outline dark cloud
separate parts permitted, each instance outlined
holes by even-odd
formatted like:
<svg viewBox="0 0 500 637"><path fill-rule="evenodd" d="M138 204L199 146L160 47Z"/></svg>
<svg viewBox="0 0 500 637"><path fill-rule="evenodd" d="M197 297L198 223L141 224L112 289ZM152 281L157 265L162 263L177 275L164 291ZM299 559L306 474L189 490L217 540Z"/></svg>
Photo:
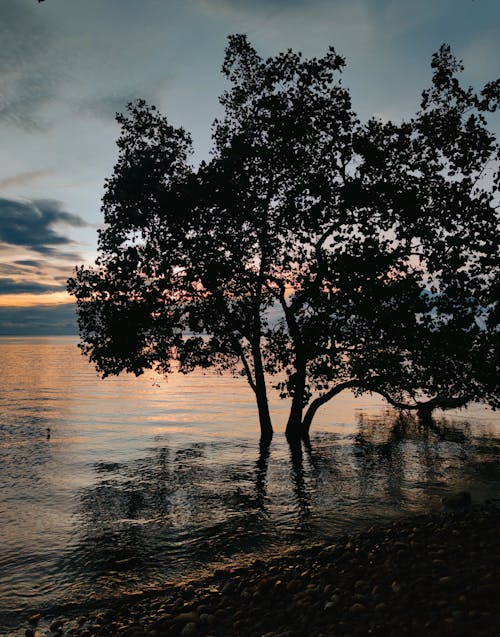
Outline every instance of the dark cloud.
<svg viewBox="0 0 500 637"><path fill-rule="evenodd" d="M33 260L17 260L13 262L17 265L25 266L29 267L38 268L42 267L45 263L43 261Z"/></svg>
<svg viewBox="0 0 500 637"><path fill-rule="evenodd" d="M0 276L7 276L24 275L31 270L24 267L15 264L0 263Z"/></svg>
<svg viewBox="0 0 500 637"><path fill-rule="evenodd" d="M19 294L24 293L37 294L49 292L62 291L65 289L65 285L53 285L43 284L33 281L20 281L10 278L0 277L0 294Z"/></svg>
<svg viewBox="0 0 500 637"><path fill-rule="evenodd" d="M73 269L73 265L53 263L48 261L26 260L23 260L10 263L0 263L0 294L9 293L33 293L50 292L64 290L66 286L66 282ZM33 277L44 276L43 282L33 280Z"/></svg>
<svg viewBox="0 0 500 637"><path fill-rule="evenodd" d="M53 227L59 224L64 224L76 227L83 227L88 225L81 217L63 210L60 202L53 200L34 200L30 202L24 202L0 197L0 242L17 246L22 246L44 255L72 259L79 259L79 254L63 252L59 248L72 245L73 241L57 232Z"/></svg>
<svg viewBox="0 0 500 637"><path fill-rule="evenodd" d="M71 303L62 305L48 306L18 307L0 307L0 336L74 335L78 334L76 319L75 305Z"/></svg>
<svg viewBox="0 0 500 637"><path fill-rule="evenodd" d="M34 274L45 272L46 276L53 276L54 280L64 282L68 277L73 268L73 264L60 264L55 262L32 260L18 260L11 263L0 263L0 276L8 277L25 276L31 276ZM61 275L54 275L59 272Z"/></svg>
<svg viewBox="0 0 500 637"><path fill-rule="evenodd" d="M74 274L74 268L69 268L65 270L65 274L61 276L55 276L54 279L55 281L60 283L63 289L66 289L67 285L67 282L68 278Z"/></svg>

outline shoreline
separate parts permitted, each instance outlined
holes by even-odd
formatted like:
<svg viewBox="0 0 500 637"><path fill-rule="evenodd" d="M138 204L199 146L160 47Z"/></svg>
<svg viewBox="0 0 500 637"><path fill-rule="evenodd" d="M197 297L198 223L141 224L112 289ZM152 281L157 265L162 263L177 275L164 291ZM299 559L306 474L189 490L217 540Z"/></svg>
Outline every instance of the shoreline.
<svg viewBox="0 0 500 637"><path fill-rule="evenodd" d="M233 567L216 570L210 577L138 596L132 596L113 608L94 609L78 616L33 617L18 633L27 637L59 636L190 637L254 636L279 637L348 637L352 635L398 636L403 635L453 635L493 637L500 634L500 609L498 603L500 592L500 505L490 502L480 505L435 513L419 514L332 539L331 543L316 544L265 560L256 559L250 566Z"/></svg>

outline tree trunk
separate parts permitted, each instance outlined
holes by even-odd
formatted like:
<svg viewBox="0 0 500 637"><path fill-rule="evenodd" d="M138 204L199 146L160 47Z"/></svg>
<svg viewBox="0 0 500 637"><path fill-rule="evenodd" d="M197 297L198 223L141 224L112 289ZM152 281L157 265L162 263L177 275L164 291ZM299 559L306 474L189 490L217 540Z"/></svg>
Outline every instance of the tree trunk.
<svg viewBox="0 0 500 637"><path fill-rule="evenodd" d="M434 424L434 420L432 414L435 408L433 405L428 406L424 404L418 407L417 411L418 421L420 425L427 428L431 428Z"/></svg>
<svg viewBox="0 0 500 637"><path fill-rule="evenodd" d="M306 365L305 360L300 360L296 362L296 373L297 375L292 403L286 427L286 435L289 440L294 439L299 439L301 435L303 407L304 403L304 396L306 381Z"/></svg>
<svg viewBox="0 0 500 637"><path fill-rule="evenodd" d="M252 345L252 351L254 367L255 385L255 393L258 410L261 438L261 442L270 441L273 435L273 429L270 415L265 378L262 362L262 357L260 349L260 339Z"/></svg>
<svg viewBox="0 0 500 637"><path fill-rule="evenodd" d="M287 423L285 432L288 439L291 440L296 439L300 439L301 434L302 422L302 414L303 408L300 400L295 400L295 396L294 396Z"/></svg>
<svg viewBox="0 0 500 637"><path fill-rule="evenodd" d="M259 386L259 383L256 383L256 389L255 393L258 410L260 427L261 441L262 442L270 441L273 435L273 429L269 409L267 394L265 386Z"/></svg>

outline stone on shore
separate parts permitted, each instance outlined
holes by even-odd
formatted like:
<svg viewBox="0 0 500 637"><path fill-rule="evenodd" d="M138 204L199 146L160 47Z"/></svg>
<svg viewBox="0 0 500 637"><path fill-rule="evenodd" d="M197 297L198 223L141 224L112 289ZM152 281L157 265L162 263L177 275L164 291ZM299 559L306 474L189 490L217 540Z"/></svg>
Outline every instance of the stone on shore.
<svg viewBox="0 0 500 637"><path fill-rule="evenodd" d="M115 608L66 621L60 617L52 619L50 635L85 637L324 637L378 636L382 637L423 636L492 637L500 634L500 553L499 549L500 507L491 503L478 507L453 507L445 513L410 517L341 538L329 543L307 547L267 561L255 560L247 566L216 570L212 577L183 586L172 586L151 596L134 597ZM38 622L33 617L25 633L26 637L37 637L34 629Z"/></svg>

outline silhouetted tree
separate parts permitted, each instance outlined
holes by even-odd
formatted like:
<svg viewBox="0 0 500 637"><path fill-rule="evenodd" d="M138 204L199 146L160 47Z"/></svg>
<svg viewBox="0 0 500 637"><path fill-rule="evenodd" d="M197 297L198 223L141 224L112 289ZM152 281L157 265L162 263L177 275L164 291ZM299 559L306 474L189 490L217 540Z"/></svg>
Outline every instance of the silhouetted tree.
<svg viewBox="0 0 500 637"><path fill-rule="evenodd" d="M395 407L415 409L426 418L435 408L460 407L473 400L483 400L498 407L498 260L497 243L498 221L499 146L487 127L486 114L499 108L500 81L487 84L478 96L471 88L462 88L456 76L462 68L445 45L433 57L434 76L431 89L423 93L421 109L412 120L398 124L373 119L355 129L352 142L357 161L351 166L348 196L343 201L355 211L355 220L350 243L336 242L323 252L322 284L331 291L330 295L316 295L314 310L303 323L302 332L313 335L308 356L316 385L322 380L324 390L312 400L302 422L302 431L306 434L318 408L348 386L359 391L378 391Z"/></svg>
<svg viewBox="0 0 500 637"><path fill-rule="evenodd" d="M357 142L361 160L358 172L362 196L370 196L373 215L380 215L380 227L390 244L390 253L402 259L403 268L398 266L398 274L404 273L406 295L408 282L416 286L417 294L410 303L408 295L399 302L388 334L382 333L379 342L383 347L374 353L375 360L381 353L385 363L371 359L371 363L384 377L378 388L394 406L415 408L426 417L435 407L450 408L464 405L473 400L483 400L498 408L498 270L499 145L487 128L487 115L496 111L500 101L500 81L488 83L479 94L460 85L457 75L464 68L451 54L448 46L443 45L431 62L434 70L432 87L423 93L421 109L414 118L398 125L371 120L360 132ZM365 348L361 353L359 375L360 379L371 357ZM382 311L386 301L374 299L375 312ZM371 320L366 328L368 332L378 323Z"/></svg>
<svg viewBox="0 0 500 637"><path fill-rule="evenodd" d="M292 399L286 434L306 433L317 408L344 388L380 392L394 402L425 396L484 398L487 392L476 367L484 347L491 349L496 296L492 293L495 214L494 188L480 181L488 162L498 162L498 148L481 113L497 109L499 82L486 85L481 95L462 89L454 76L460 67L444 46L434 58L433 88L423 96L422 108L415 118L399 124L372 119L362 126L351 109L350 95L339 80L344 61L332 48L323 58L306 60L291 50L263 61L242 35L230 37L222 70L232 85L221 97L224 116L214 124L212 158L195 169L189 165L190 137L181 129L174 129L156 109L139 100L117 119L122 127L118 160L102 201L106 227L99 233L99 257L94 268L79 267L68 288L77 298L82 349L104 375L153 368L168 374L174 361L184 373L202 366L244 375L256 397L262 436L271 436L266 377L272 377L282 396ZM458 369L473 346L478 350L466 371Z"/></svg>

